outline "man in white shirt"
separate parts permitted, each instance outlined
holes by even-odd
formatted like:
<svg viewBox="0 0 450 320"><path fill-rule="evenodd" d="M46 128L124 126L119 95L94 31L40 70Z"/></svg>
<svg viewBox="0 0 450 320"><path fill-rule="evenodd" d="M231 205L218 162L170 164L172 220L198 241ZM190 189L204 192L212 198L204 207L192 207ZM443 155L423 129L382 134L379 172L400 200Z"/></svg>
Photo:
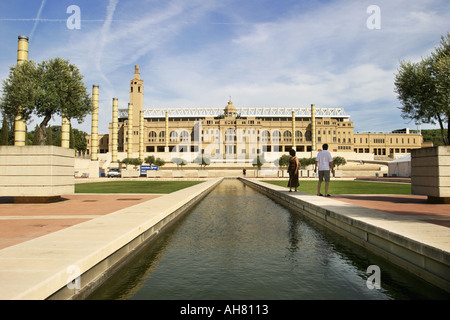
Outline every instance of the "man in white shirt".
<svg viewBox="0 0 450 320"><path fill-rule="evenodd" d="M322 196L320 192L322 181L325 180L325 196L330 196L328 193L328 189L330 178L330 169L332 172L334 171L333 166L333 160L331 156L330 152L328 152L328 146L329 145L325 144L322 146L323 150L318 153L316 158L314 172L316 173L319 169L319 180L318 184L317 195Z"/></svg>

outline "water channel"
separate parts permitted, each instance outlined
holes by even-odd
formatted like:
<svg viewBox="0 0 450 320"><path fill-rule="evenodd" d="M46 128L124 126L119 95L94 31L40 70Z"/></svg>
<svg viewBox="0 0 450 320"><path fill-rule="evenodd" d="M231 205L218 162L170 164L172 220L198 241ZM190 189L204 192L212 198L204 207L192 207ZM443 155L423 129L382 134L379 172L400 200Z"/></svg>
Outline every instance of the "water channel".
<svg viewBox="0 0 450 320"><path fill-rule="evenodd" d="M88 298L108 300L112 299L217 300L262 299L281 300L304 299L450 299L448 294L361 248L335 233L280 205L237 180L224 180L187 214L156 239L141 254ZM376 265L381 269L380 289L370 289L366 282L370 274L366 269L372 265Z"/></svg>

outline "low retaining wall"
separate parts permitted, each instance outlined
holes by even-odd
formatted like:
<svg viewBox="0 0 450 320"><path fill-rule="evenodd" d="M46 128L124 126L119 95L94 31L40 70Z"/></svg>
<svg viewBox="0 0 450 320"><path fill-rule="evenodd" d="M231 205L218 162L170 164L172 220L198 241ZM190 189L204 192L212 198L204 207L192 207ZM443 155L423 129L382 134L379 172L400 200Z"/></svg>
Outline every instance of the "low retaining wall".
<svg viewBox="0 0 450 320"><path fill-rule="evenodd" d="M27 200L32 202L41 199L51 199L66 194L74 194L74 151L70 149L53 146L0 146L0 196L9 196L27 202Z"/></svg>
<svg viewBox="0 0 450 320"><path fill-rule="evenodd" d="M328 198L300 193L294 195L287 193L287 189L255 180L240 179L247 185L265 194L279 203L300 212L311 219L344 236L355 243L381 256L427 281L445 290L450 292L450 251L433 245L433 239L425 234L430 233L436 237L448 237L449 232L447 228L434 225L426 222L419 226L420 222L416 222L415 229L424 234L424 242L409 238L404 232L411 230L411 221L405 220L401 217L393 217L381 211L359 207ZM404 224L408 225L402 228Z"/></svg>

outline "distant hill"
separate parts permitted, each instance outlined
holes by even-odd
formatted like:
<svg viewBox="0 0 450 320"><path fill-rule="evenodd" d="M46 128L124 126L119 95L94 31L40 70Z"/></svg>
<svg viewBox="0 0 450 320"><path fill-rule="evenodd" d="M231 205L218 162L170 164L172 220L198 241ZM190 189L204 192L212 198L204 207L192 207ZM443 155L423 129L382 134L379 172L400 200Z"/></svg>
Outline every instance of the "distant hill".
<svg viewBox="0 0 450 320"><path fill-rule="evenodd" d="M434 146L440 146L444 145L443 142L441 132L439 129L422 129L421 132L425 143L426 142L432 142ZM445 130L445 135L447 135L447 130Z"/></svg>

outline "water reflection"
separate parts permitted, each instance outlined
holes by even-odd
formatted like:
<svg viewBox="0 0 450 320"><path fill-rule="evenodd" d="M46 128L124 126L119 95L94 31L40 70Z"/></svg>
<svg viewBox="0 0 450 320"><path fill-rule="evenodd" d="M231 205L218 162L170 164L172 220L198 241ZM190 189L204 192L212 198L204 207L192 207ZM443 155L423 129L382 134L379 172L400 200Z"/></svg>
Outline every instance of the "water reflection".
<svg viewBox="0 0 450 320"><path fill-rule="evenodd" d="M178 223L165 233L140 256L90 298L95 299L312 299L403 299L424 297L417 294L426 288L418 281L412 289L404 284L412 282L383 261L331 232L313 224L298 214L290 211L263 195L235 180L225 180L194 208ZM366 285L366 268L372 264L380 265L383 272L382 290L369 290Z"/></svg>

